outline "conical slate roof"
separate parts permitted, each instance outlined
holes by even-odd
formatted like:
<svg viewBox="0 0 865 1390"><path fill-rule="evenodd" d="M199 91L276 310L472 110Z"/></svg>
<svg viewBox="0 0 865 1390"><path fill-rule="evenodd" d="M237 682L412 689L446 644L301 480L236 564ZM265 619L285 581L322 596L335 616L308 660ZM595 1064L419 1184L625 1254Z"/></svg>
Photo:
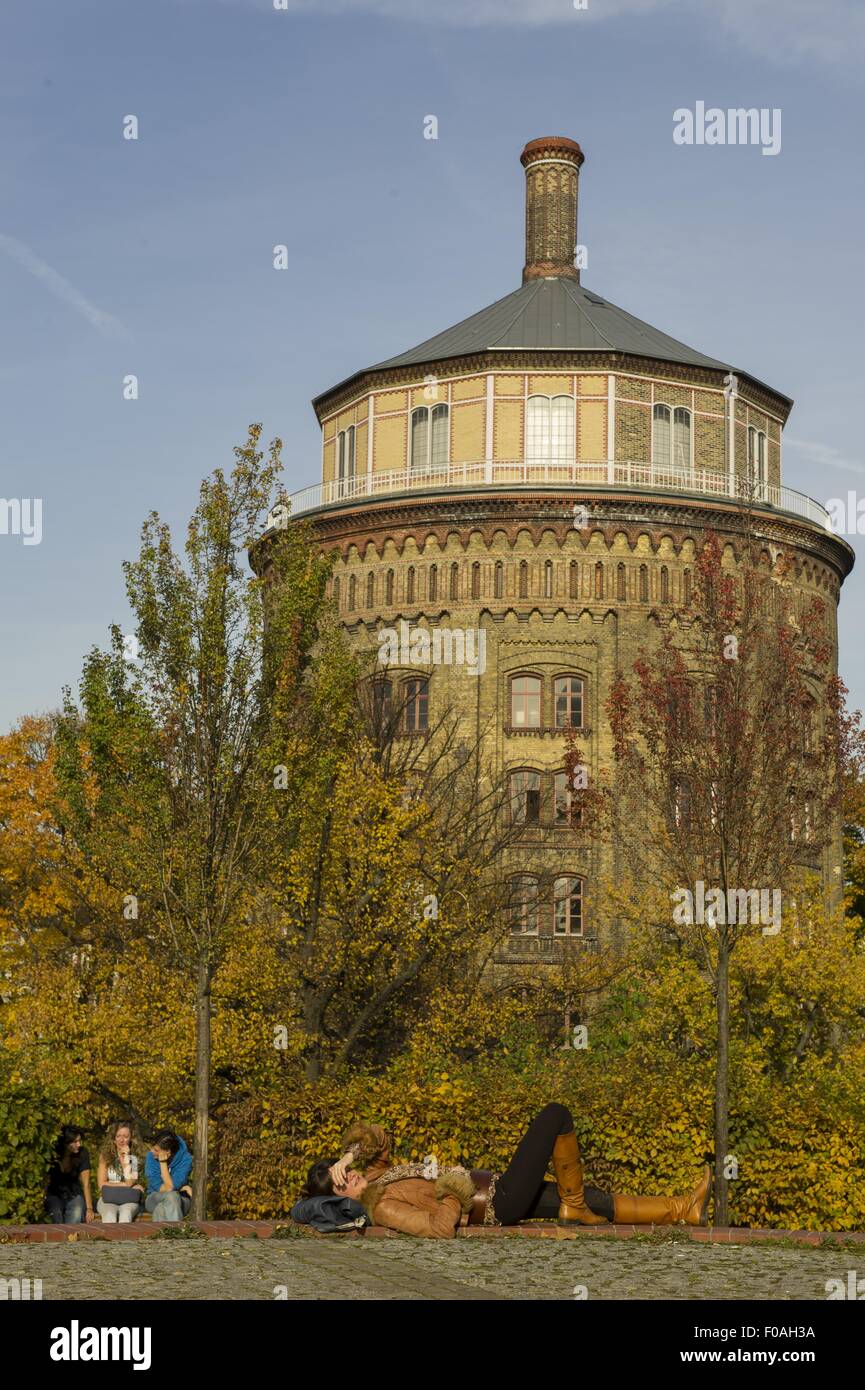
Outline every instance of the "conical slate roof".
<svg viewBox="0 0 865 1390"><path fill-rule="evenodd" d="M696 351L581 286L574 278L558 277L532 279L510 294L446 330L396 356L376 364L371 370L417 365L443 359L498 350L556 350L609 353L616 352L699 367L728 371L730 365Z"/></svg>

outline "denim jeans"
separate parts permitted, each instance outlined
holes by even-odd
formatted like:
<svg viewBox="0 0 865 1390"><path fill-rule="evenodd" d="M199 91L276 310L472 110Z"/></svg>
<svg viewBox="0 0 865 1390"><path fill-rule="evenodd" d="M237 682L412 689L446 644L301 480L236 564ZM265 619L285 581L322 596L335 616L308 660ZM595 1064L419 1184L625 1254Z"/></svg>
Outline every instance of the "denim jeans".
<svg viewBox="0 0 865 1390"><path fill-rule="evenodd" d="M145 1206L154 1221L173 1222L181 1221L186 1215L191 1207L191 1199L188 1194L173 1190L168 1192L150 1192L146 1198Z"/></svg>
<svg viewBox="0 0 865 1390"><path fill-rule="evenodd" d="M97 1203L97 1210L103 1224L129 1223L134 1220L139 1211L139 1204L137 1200L127 1203L121 1203L104 1202L101 1197Z"/></svg>
<svg viewBox="0 0 865 1390"><path fill-rule="evenodd" d="M61 1224L78 1224L84 1222L85 1210L85 1203L83 1193L65 1198L50 1194L45 1199L47 1218L49 1222Z"/></svg>

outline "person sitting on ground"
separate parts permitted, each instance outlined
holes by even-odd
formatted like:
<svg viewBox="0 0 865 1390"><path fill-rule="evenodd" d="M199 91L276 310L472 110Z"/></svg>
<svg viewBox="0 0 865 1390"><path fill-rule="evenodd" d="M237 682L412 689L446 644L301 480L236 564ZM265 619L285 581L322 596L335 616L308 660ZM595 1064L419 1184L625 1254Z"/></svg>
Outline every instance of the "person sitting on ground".
<svg viewBox="0 0 865 1390"><path fill-rule="evenodd" d="M561 1220L586 1225L613 1223L706 1225L712 1183L709 1165L690 1192L677 1197L619 1195L583 1185L582 1161L571 1112L563 1104L550 1103L531 1121L504 1173L452 1168L434 1173L429 1162L391 1166L389 1141L379 1126L357 1125L344 1137L344 1154L337 1162L323 1160L311 1165L304 1194L306 1198L335 1194L360 1202L373 1223L416 1236L453 1237L461 1224L514 1225L526 1219ZM544 1180L551 1162L556 1182Z"/></svg>
<svg viewBox="0 0 865 1390"><path fill-rule="evenodd" d="M110 1125L99 1154L97 1182L100 1195L96 1206L100 1217L105 1224L130 1223L137 1216L144 1198L143 1174L144 1150L134 1125L131 1120L119 1120Z"/></svg>
<svg viewBox="0 0 865 1390"><path fill-rule="evenodd" d="M164 1129L158 1132L153 1146L145 1157L145 1173L147 1184L146 1208L154 1221L177 1222L185 1218L191 1206L191 1187L189 1183L193 1161L192 1155L184 1140L172 1130Z"/></svg>
<svg viewBox="0 0 865 1390"><path fill-rule="evenodd" d="M49 1170L45 1199L46 1218L52 1223L73 1224L94 1221L96 1214L93 1207L90 1183L91 1158L88 1151L83 1145L83 1131L75 1125L66 1125L62 1129L55 1146L53 1162Z"/></svg>

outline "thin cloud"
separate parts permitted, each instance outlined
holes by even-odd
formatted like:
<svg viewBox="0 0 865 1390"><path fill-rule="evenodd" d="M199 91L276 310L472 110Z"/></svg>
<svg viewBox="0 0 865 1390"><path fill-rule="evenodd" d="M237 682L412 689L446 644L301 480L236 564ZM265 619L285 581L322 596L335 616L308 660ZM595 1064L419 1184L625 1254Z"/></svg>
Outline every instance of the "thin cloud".
<svg viewBox="0 0 865 1390"><path fill-rule="evenodd" d="M721 31L748 51L768 61L784 63L815 61L831 66L853 66L865 58L865 8L860 0L615 0L587 0L586 9L576 9L573 0L280 0L280 10L300 15L367 15L389 20L465 28L518 28L595 23L621 18L649 16L661 12L678 10L689 17L702 16L711 32ZM274 0L223 0L223 3L253 5L261 9L274 9Z"/></svg>
<svg viewBox="0 0 865 1390"><path fill-rule="evenodd" d="M4 234L0 234L0 249L46 286L51 293L74 308L103 336L115 338L128 338L127 331L118 319L95 306L73 285L49 265L33 253L24 243Z"/></svg>
<svg viewBox="0 0 865 1390"><path fill-rule="evenodd" d="M836 448L827 444L784 436L784 451L793 450L807 455L809 464L817 469L826 468L833 468L861 475L865 474L865 463L848 458Z"/></svg>

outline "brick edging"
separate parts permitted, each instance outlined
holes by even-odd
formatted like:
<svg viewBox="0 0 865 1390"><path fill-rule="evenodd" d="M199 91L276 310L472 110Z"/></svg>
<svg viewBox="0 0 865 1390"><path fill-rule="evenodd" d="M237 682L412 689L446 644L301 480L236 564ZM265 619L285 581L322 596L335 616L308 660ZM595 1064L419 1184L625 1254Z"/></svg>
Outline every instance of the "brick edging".
<svg viewBox="0 0 865 1390"><path fill-rule="evenodd" d="M530 1222L511 1227L463 1227L456 1234L461 1238L492 1238L515 1237L564 1239L600 1238L605 1239L626 1239L653 1234L672 1234L709 1244L753 1244L786 1241L809 1247L848 1242L865 1245L865 1232L825 1232L719 1227L609 1225L584 1227L569 1223ZM177 1223L146 1222L123 1223L41 1224L0 1226L0 1243L52 1243L88 1240L146 1239L176 1227ZM320 1236L310 1228L298 1226L289 1220L276 1221L213 1220L185 1223L191 1228L210 1238L245 1237L272 1238L279 1227L306 1236ZM397 1233L380 1226L371 1226L362 1233L350 1232L340 1238L393 1238Z"/></svg>

